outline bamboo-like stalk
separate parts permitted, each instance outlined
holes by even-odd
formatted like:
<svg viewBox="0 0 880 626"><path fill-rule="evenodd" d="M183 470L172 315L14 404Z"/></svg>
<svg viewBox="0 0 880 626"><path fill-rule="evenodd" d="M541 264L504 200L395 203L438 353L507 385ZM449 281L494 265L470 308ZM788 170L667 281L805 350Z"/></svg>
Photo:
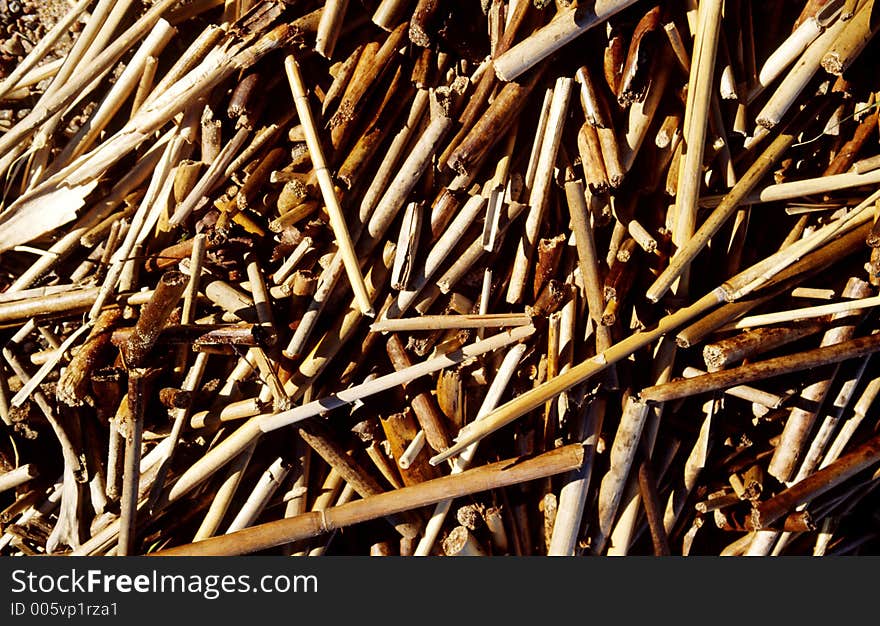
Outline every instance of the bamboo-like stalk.
<svg viewBox="0 0 880 626"><path fill-rule="evenodd" d="M872 296L823 305L744 317L720 329L725 330L749 328L787 322L803 320L841 313L849 313L871 308L880 305L880 297Z"/></svg>
<svg viewBox="0 0 880 626"><path fill-rule="evenodd" d="M398 459L398 464L402 470L409 470L414 464L418 456L424 449L424 445L426 440L425 431L421 428Z"/></svg>
<svg viewBox="0 0 880 626"><path fill-rule="evenodd" d="M440 293L449 293L454 285L461 279L486 252L485 248L482 244L482 237L480 236L473 241L467 248L435 282ZM510 203L503 208L496 247L502 243L500 237L516 219L520 215L525 211L526 206L519 203ZM432 303L434 296L432 295L416 305L415 309L421 313L425 313Z"/></svg>
<svg viewBox="0 0 880 626"><path fill-rule="evenodd" d="M754 191L746 197L744 204L755 204L782 201L817 194L822 194L857 187L875 185L880 181L880 170L873 170L861 174L855 171L846 173L775 184ZM715 206L719 199L706 197L705 206Z"/></svg>
<svg viewBox="0 0 880 626"><path fill-rule="evenodd" d="M402 290L407 288L416 262L416 257L418 250L418 244L423 222L424 208L420 203L411 202L406 206L397 242L397 248L391 275L391 285L393 289Z"/></svg>
<svg viewBox="0 0 880 626"><path fill-rule="evenodd" d="M429 315L412 318L383 319L372 324L370 328L374 332L406 332L447 329L490 328L512 326L521 326L529 324L531 320L527 314L508 313L490 314L440 315L433 316Z"/></svg>
<svg viewBox="0 0 880 626"><path fill-rule="evenodd" d="M800 462L799 467L792 482L799 482L815 471L823 462L826 466L831 460L825 463L826 451L833 435L837 428L844 412L854 396L857 387L872 357L865 357L858 365L853 373L844 380L830 407L825 409L823 418Z"/></svg>
<svg viewBox="0 0 880 626"><path fill-rule="evenodd" d="M334 150L340 150L347 143L356 121L360 119L365 98L376 86L388 70L396 64L396 56L406 36L407 24L401 23L395 27L380 47L372 55L366 50L362 54L355 74L350 81L336 112L330 121L330 142Z"/></svg>
<svg viewBox="0 0 880 626"><path fill-rule="evenodd" d="M441 477L419 484L330 508L320 513L309 514L259 525L236 533L153 553L154 556L191 555L203 554L224 555L243 554L269 548L283 543L311 537L360 522L429 505L449 498L525 482L560 473L581 465L583 454L579 444L560 448L529 459L510 459L476 468L454 476Z"/></svg>
<svg viewBox="0 0 880 626"><path fill-rule="evenodd" d="M354 491L364 498L377 495L384 491L380 484L353 458L320 428L313 424L298 428L299 434L307 444L331 466ZM393 514L387 517L389 523L404 537L415 537L419 531L419 522L414 516Z"/></svg>
<svg viewBox="0 0 880 626"><path fill-rule="evenodd" d="M416 273L411 279L408 289L400 291L392 304L385 313L385 319L396 318L406 313L415 302L417 297L428 284L442 264L460 242L473 222L483 210L487 199L481 195L473 195L465 204L428 253L421 267L417 268ZM478 242L482 245L482 235Z"/></svg>
<svg viewBox="0 0 880 626"><path fill-rule="evenodd" d="M757 82L747 96L747 101L751 102L767 87L774 82L788 66L801 56L807 48L827 27L833 20L839 16L840 2L829 2L816 13L801 21L791 33L768 57L760 69Z"/></svg>
<svg viewBox="0 0 880 626"><path fill-rule="evenodd" d="M521 84L517 82L509 82L500 90L484 113L477 119L467 134L447 159L447 165L454 171L471 180L488 151L507 131L524 105L527 97L536 85L541 73L540 69L533 73Z"/></svg>
<svg viewBox="0 0 880 626"><path fill-rule="evenodd" d="M468 446L532 410L541 406L548 400L577 384L599 373L639 349L653 343L656 339L716 305L721 296L713 291L691 305L685 307L662 319L655 328L634 334L607 349L596 356L573 367L568 371L523 394L499 408L480 422L472 424L465 432L460 433L455 444L443 453L432 458L431 463L436 464L459 453Z"/></svg>
<svg viewBox="0 0 880 626"><path fill-rule="evenodd" d="M694 236L698 204L702 179L701 174L706 136L711 108L710 104L723 3L719 0L711 0L700 5L698 28L695 37L684 121L684 143L683 160L678 177L673 228L673 242L680 250ZM685 294L687 289L687 269L679 273ZM657 295L651 292L649 298Z"/></svg>
<svg viewBox="0 0 880 626"><path fill-rule="evenodd" d="M750 193L770 171L794 142L799 131L796 124L792 124L780 134L725 196L709 217L705 219L695 233L691 232L677 242L679 247L668 266L647 290L646 297L653 302L657 302L680 276L684 274L691 263L705 247L711 239L738 209ZM679 182L679 193L682 193L682 181L680 177ZM681 215L678 203L675 215ZM699 175L695 182L699 185ZM692 199L697 202L697 196Z"/></svg>
<svg viewBox="0 0 880 626"><path fill-rule="evenodd" d="M618 142L608 104L604 95L596 86L585 66L581 66L575 75L575 79L580 85L579 93L587 124L593 127L601 155L602 165L611 187L615 188L619 187L624 176L618 148ZM643 100L642 97L635 100Z"/></svg>
<svg viewBox="0 0 880 626"><path fill-rule="evenodd" d="M40 105L0 138L0 153L4 154L18 144L22 143L38 126L60 111L79 95L83 86L88 84L107 71L130 46L153 27L167 10L174 4L176 0L160 0L141 16L110 45L88 63L82 74L78 74L76 81L70 81L53 93L45 102L41 99Z"/></svg>
<svg viewBox="0 0 880 626"><path fill-rule="evenodd" d="M309 380L319 375L356 331L363 317L353 300L348 309L320 339L309 354L301 362L298 369L298 373L285 384L285 388L294 396L298 394L298 390L294 391L294 386L301 386ZM376 261L367 273L366 282L371 299L375 299L382 284L386 281L392 256L394 252L394 245L388 242L382 257Z"/></svg>
<svg viewBox="0 0 880 626"><path fill-rule="evenodd" d="M122 491L120 505L120 516L119 539L117 550L118 556L126 556L132 553L137 532L136 521L138 502L138 484L140 480L141 450L144 422L144 415L147 400L145 388L150 378L158 372L137 367L129 372L129 384L127 398L129 409L129 417L125 431L125 447Z"/></svg>
<svg viewBox="0 0 880 626"><path fill-rule="evenodd" d="M443 541L443 548L445 555L450 556L466 557L487 556L485 551L470 531L464 526L456 526Z"/></svg>
<svg viewBox="0 0 880 626"><path fill-rule="evenodd" d="M239 484L252 457L256 445L252 445L246 449L231 463L223 480L217 490L208 511L194 536L193 541L199 541L215 535L221 524Z"/></svg>
<svg viewBox="0 0 880 626"><path fill-rule="evenodd" d="M671 55L665 47L661 52L644 99L634 103L628 108L626 119L620 134L620 160L624 172L629 172L632 168L645 138L652 124L671 75Z"/></svg>
<svg viewBox="0 0 880 626"><path fill-rule="evenodd" d="M306 139L314 168L325 204L330 215L331 224L351 286L362 312L370 317L374 314L359 267L358 259L338 200L333 182L325 161L321 144L311 112L299 66L292 55L285 57L285 69L291 88L298 115L306 133Z"/></svg>
<svg viewBox="0 0 880 626"><path fill-rule="evenodd" d="M145 69L147 61L150 57L159 55L165 46L169 43L176 31L162 18L155 26L139 48L99 107L53 162L52 166L46 173L50 175L88 150L121 107L124 102L135 88Z"/></svg>
<svg viewBox="0 0 880 626"><path fill-rule="evenodd" d="M583 183L579 181L568 181L565 186L566 197L570 214L572 231L574 235L578 256L579 266L584 285L585 298L588 306L589 313L594 323L598 325L601 320L604 304L603 292L592 222L588 206L586 202Z"/></svg>
<svg viewBox="0 0 880 626"><path fill-rule="evenodd" d="M417 389L407 389L406 385L404 388L410 396L410 403L430 447L436 451L445 450L450 444L450 438L446 428L445 419L429 392ZM400 371L413 366L412 362L399 336L395 334L388 338L386 345L387 352L395 370Z"/></svg>
<svg viewBox="0 0 880 626"><path fill-rule="evenodd" d="M500 407L474 428L462 434L451 448L430 460L434 465L457 454L468 445L541 406L549 399L601 372L617 362L713 308L723 300L732 301L746 296L778 275L783 276L789 266L802 270L808 263L817 263L824 258L821 254L808 258L800 266L791 265L808 251L820 247L832 236L864 223L868 217L865 210L875 198L868 199L846 217L819 230L797 244L772 255L741 272L689 306L681 308L660 320L654 328L633 334L561 375L529 391ZM851 236L862 231L850 231Z"/></svg>
<svg viewBox="0 0 880 626"><path fill-rule="evenodd" d="M406 13L408 8L412 4L412 0L382 0L376 8L371 18L374 24L385 30L389 31L395 28Z"/></svg>
<svg viewBox="0 0 880 626"><path fill-rule="evenodd" d="M428 107L430 93L426 90L418 90L414 98L405 122L394 136L370 184L365 191L359 209L359 222L364 223L368 222L377 204L385 192L389 183L395 175L395 170L413 133L417 130L423 116Z"/></svg>
<svg viewBox="0 0 880 626"><path fill-rule="evenodd" d="M571 473L570 477L560 491L558 508L547 552L547 556L572 556L575 552L591 483L593 469L597 452L597 445L604 421L607 399L603 395L593 399L588 411L588 416L583 420L582 427L576 434L576 438L581 437L585 448L585 458L582 466Z"/></svg>
<svg viewBox="0 0 880 626"><path fill-rule="evenodd" d="M735 385L724 390L725 394L772 409L779 408L787 398L784 396L771 393L746 385ZM687 366L682 371L682 376L686 378L692 378L704 375L706 372L694 367Z"/></svg>
<svg viewBox="0 0 880 626"><path fill-rule="evenodd" d="M358 247L362 250L368 250L382 238L393 220L405 203L408 196L425 172L435 151L452 125L452 119L445 116L439 116L432 120L397 171L372 213L367 224L366 231L369 238L361 241Z"/></svg>
<svg viewBox="0 0 880 626"><path fill-rule="evenodd" d="M659 496L657 492L657 479L649 462L643 461L639 467L638 474L638 479L642 501L643 501L653 543L655 556L669 556L671 553L659 506Z"/></svg>
<svg viewBox="0 0 880 626"><path fill-rule="evenodd" d="M80 0L69 8L63 17L57 21L32 49L28 54L0 84L0 100L19 86L26 86L30 83L26 78L35 67L52 49L58 41L91 4L91 0Z"/></svg>
<svg viewBox="0 0 880 626"><path fill-rule="evenodd" d="M534 327L523 327L499 334L466 346L452 353L436 357L400 372L396 372L355 386L326 398L310 402L298 407L272 415L264 415L248 421L190 467L165 494L165 502L172 502L179 499L222 467L265 432L270 432L293 424L333 408L337 408L386 390L470 358L505 346L524 339L534 332Z"/></svg>

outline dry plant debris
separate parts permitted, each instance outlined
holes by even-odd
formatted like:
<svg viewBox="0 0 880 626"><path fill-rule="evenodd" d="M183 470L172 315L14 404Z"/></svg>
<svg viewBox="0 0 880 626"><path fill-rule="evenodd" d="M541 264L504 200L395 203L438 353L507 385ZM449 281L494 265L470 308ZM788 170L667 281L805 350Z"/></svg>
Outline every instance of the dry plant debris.
<svg viewBox="0 0 880 626"><path fill-rule="evenodd" d="M0 419L0 555L254 554L315 555L683 555L868 554L878 552L880 340L880 150L874 37L880 22L873 0L666 1L428 0L88 0L42 3L0 0Z"/></svg>

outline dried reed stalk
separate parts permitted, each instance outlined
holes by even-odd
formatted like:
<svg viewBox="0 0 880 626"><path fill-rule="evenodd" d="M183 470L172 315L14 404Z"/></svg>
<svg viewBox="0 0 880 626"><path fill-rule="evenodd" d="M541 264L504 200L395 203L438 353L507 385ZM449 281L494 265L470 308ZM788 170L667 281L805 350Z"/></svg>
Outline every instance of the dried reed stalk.
<svg viewBox="0 0 880 626"><path fill-rule="evenodd" d="M317 133L298 63L293 56L286 56L285 61L285 69L293 94L294 101L300 121L306 133L306 139L314 168L325 204L329 213L333 230L351 286L363 314L370 316L374 314L360 270L359 264L343 213L336 195L335 188L324 158L320 140Z"/></svg>
<svg viewBox="0 0 880 626"><path fill-rule="evenodd" d="M449 498L525 482L560 473L579 466L582 460L581 446L573 445L556 449L533 458L519 461L512 459L486 465L455 476L447 476L325 510L319 514L309 514L256 526L227 536L208 539L197 544L190 544L153 553L158 556L210 554L215 555L245 554L288 542L311 537L360 522L429 505Z"/></svg>

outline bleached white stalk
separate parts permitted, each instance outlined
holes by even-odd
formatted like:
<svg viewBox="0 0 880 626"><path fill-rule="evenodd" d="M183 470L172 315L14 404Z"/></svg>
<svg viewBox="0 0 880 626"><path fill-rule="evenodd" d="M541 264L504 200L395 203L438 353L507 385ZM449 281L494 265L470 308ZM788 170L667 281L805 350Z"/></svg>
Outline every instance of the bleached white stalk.
<svg viewBox="0 0 880 626"><path fill-rule="evenodd" d="M279 457L269 466L259 479L256 485L236 516L230 524L226 532L228 534L249 526L256 520L278 488L284 481L290 470L290 466L283 458Z"/></svg>
<svg viewBox="0 0 880 626"><path fill-rule="evenodd" d="M781 122L784 116L797 100L820 68L822 58L845 27L847 23L842 20L838 20L832 24L817 38L810 44L794 66L778 86L776 90L758 114L756 120L757 124L766 128L772 128Z"/></svg>
<svg viewBox="0 0 880 626"><path fill-rule="evenodd" d="M246 469L252 457L256 443L247 448L231 463L225 478L216 491L208 511L193 538L194 542L202 540L213 536L218 530L235 494Z"/></svg>

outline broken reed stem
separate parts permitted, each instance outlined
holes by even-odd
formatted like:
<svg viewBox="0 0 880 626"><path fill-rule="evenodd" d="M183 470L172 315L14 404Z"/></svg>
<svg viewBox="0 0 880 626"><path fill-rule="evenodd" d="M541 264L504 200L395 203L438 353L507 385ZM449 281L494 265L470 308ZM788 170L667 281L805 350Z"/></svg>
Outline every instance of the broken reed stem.
<svg viewBox="0 0 880 626"><path fill-rule="evenodd" d="M276 491L284 481L290 471L290 464L282 457L278 457L272 463L262 474L238 512L230 523L225 534L229 534L250 526L260 515Z"/></svg>
<svg viewBox="0 0 880 626"><path fill-rule="evenodd" d="M331 226L353 291L363 314L369 316L375 315L360 271L359 262L346 223L345 217L339 204L332 178L326 164L323 152L309 104L306 91L297 61L290 55L285 58L284 65L299 118L306 134L306 141L323 198L330 217Z"/></svg>
<svg viewBox="0 0 880 626"><path fill-rule="evenodd" d="M119 307L103 311L96 321L84 343L70 361L61 374L56 387L56 396L59 400L69 406L81 406L90 390L91 374L101 354L110 342L112 331L122 318L122 311Z"/></svg>
<svg viewBox="0 0 880 626"><path fill-rule="evenodd" d="M493 63L496 75L501 81L512 81L531 68L588 30L607 20L620 11L635 3L636 0L597 0L588 7L572 6L559 12L550 22L496 58Z"/></svg>
<svg viewBox="0 0 880 626"><path fill-rule="evenodd" d="M596 325L600 325L604 306L602 280L600 276L598 255L597 254L591 215L585 197L584 185L580 180L566 182L565 190L578 257L579 266L584 283L584 290L590 316Z"/></svg>
<svg viewBox="0 0 880 626"><path fill-rule="evenodd" d="M25 77L52 49L58 41L87 8L91 4L91 0L80 0L75 5L71 6L61 19L57 21L32 49L28 54L0 84L0 99L18 87L26 84Z"/></svg>
<svg viewBox="0 0 880 626"><path fill-rule="evenodd" d="M597 554L602 552L611 533L613 524L624 490L648 413L648 406L631 395L626 401L618 428L615 435L610 454L610 469L602 479L599 490L598 505L598 525L593 549Z"/></svg>
<svg viewBox="0 0 880 626"><path fill-rule="evenodd" d="M507 293L506 301L511 304L519 303L524 298L527 281L538 240L539 231L542 224L550 193L553 170L561 140L574 80L567 77L559 77L555 83L547 121L547 128L544 134L536 163L536 175L534 183L531 187L528 202L530 209L527 216L523 235L518 245Z"/></svg>
<svg viewBox="0 0 880 626"><path fill-rule="evenodd" d="M149 302L143 306L132 334L122 351L126 364L133 368L141 367L158 339L171 313L176 306L188 284L188 278L179 271L173 270L163 274Z"/></svg>
<svg viewBox="0 0 880 626"><path fill-rule="evenodd" d="M638 476L639 488L650 530L655 556L670 556L671 552L668 542L668 538L663 523L657 486L657 479L649 460L643 460L639 467Z"/></svg>
<svg viewBox="0 0 880 626"><path fill-rule="evenodd" d="M772 409L780 407L785 400L785 396L774 394L746 385L737 385L724 390L725 394ZM706 372L697 368L688 366L683 369L682 376L686 378L692 378L704 375Z"/></svg>
<svg viewBox="0 0 880 626"><path fill-rule="evenodd" d="M0 493L12 489L16 488L39 476L38 468L32 464L25 464L7 472L0 474Z"/></svg>
<svg viewBox="0 0 880 626"><path fill-rule="evenodd" d="M216 490L214 498L193 539L196 542L215 535L226 514L256 447L256 443L247 448L230 464L224 479Z"/></svg>
<svg viewBox="0 0 880 626"><path fill-rule="evenodd" d="M742 366L689 379L679 380L643 389L639 395L644 402L663 402L728 388L736 384L743 384L771 377L818 367L868 355L880 349L880 335L873 335L825 347L757 362Z"/></svg>
<svg viewBox="0 0 880 626"><path fill-rule="evenodd" d="M98 108L57 157L47 171L47 175L57 172L65 165L87 151L119 110L124 102L135 88L143 73L149 58L159 54L170 41L176 31L162 18L155 26L126 67Z"/></svg>
<svg viewBox="0 0 880 626"><path fill-rule="evenodd" d="M798 99L819 69L822 58L847 24L842 20L838 19L832 24L810 44L774 92L756 117L756 122L759 126L770 129L779 124L785 115Z"/></svg>
<svg viewBox="0 0 880 626"><path fill-rule="evenodd" d="M817 322L796 324L790 327L778 328L758 328L704 345L702 352L703 358L709 371L717 371L737 362L774 349L818 332L823 329L823 324Z"/></svg>
<svg viewBox="0 0 880 626"><path fill-rule="evenodd" d="M849 405L853 398L857 387L871 361L871 357L865 357L854 370L842 383L838 392L833 401L831 406L824 409L824 416L801 460L793 481L798 482L814 472L821 464L826 465L835 460L837 456L828 457L826 451L846 409Z"/></svg>
<svg viewBox="0 0 880 626"><path fill-rule="evenodd" d="M706 313L724 300L735 300L745 296L779 276L787 276L786 272L802 271L814 264L827 262L823 254L817 252L796 263L806 252L819 248L834 235L843 231L855 236L848 228L865 227L869 215L864 211L874 200L873 195L840 221L829 224L798 243L772 255L741 272L695 302L662 318L653 329L635 333L553 379L542 384L500 407L479 424L475 424L473 429L459 435L455 445L443 453L432 458L431 463L436 464L459 453L467 446L542 405L548 400L595 375L688 322ZM835 249L833 242L827 248Z"/></svg>
<svg viewBox="0 0 880 626"><path fill-rule="evenodd" d="M378 201L367 222L366 231L367 236L359 245L360 249L367 252L378 243L385 234L410 194L429 166L432 158L440 143L452 126L452 119L444 115L441 115L431 121L404 161Z"/></svg>
<svg viewBox="0 0 880 626"><path fill-rule="evenodd" d="M385 30L389 31L393 29L398 25L404 14L408 6L412 4L412 0L381 0L379 4L376 8L372 16L373 23Z"/></svg>
<svg viewBox="0 0 880 626"><path fill-rule="evenodd" d="M332 58L337 40L342 29L348 3L348 0L328 0L322 10L315 41L314 47L316 52L322 56L328 58Z"/></svg>
<svg viewBox="0 0 880 626"><path fill-rule="evenodd" d="M805 504L880 461L880 437L875 436L829 465L806 478L794 484L771 498L760 503L753 511L751 521L753 528L760 530L769 526L799 506Z"/></svg>
<svg viewBox="0 0 880 626"><path fill-rule="evenodd" d="M822 67L832 75L841 76L861 53L880 28L880 22L876 18L873 0L869 0L863 3L852 19L847 22L846 26L822 58L821 63Z"/></svg>
<svg viewBox="0 0 880 626"><path fill-rule="evenodd" d="M408 511L448 499L539 479L579 467L583 459L581 445L573 444L531 458L506 460L490 464L452 476L446 476L327 509L319 513L310 513L287 519L266 523L225 536L155 552L153 556L237 555L250 553L293 541L312 537L361 522Z"/></svg>
<svg viewBox="0 0 880 626"><path fill-rule="evenodd" d="M145 387L157 370L148 370L141 368L129 370L129 379L127 401L129 408L124 432L125 445L122 482L122 491L120 505L120 518L119 539L116 553L120 556L126 556L132 553L137 532L136 523L138 500L138 486L140 479L141 450L145 411L147 400Z"/></svg>
<svg viewBox="0 0 880 626"><path fill-rule="evenodd" d="M83 73L77 75L77 80L66 83L51 95L45 102L41 99L39 106L34 108L28 115L0 138L0 154L5 154L16 146L23 143L38 126L70 104L81 93L83 84L88 84L107 71L130 46L153 27L165 12L175 4L177 0L160 0L154 4L125 31L116 38L114 42L89 61L83 69Z"/></svg>
<svg viewBox="0 0 880 626"><path fill-rule="evenodd" d="M445 422L445 418L437 407L436 402L427 390L414 390L405 384L404 389L410 396L410 403L430 447L434 450L440 452L449 447L450 439ZM413 365L402 341L398 335L392 334L386 344L387 353L395 370L400 371L405 370Z"/></svg>
<svg viewBox="0 0 880 626"><path fill-rule="evenodd" d="M435 465L461 452L464 448L531 411L542 406L550 399L597 374L638 350L649 345L660 337L713 307L720 302L721 295L711 291L695 303L663 318L654 329L633 334L594 357L584 361L569 370L512 400L499 408L480 422L472 424L456 438L456 443L445 452L432 458L431 463Z"/></svg>

